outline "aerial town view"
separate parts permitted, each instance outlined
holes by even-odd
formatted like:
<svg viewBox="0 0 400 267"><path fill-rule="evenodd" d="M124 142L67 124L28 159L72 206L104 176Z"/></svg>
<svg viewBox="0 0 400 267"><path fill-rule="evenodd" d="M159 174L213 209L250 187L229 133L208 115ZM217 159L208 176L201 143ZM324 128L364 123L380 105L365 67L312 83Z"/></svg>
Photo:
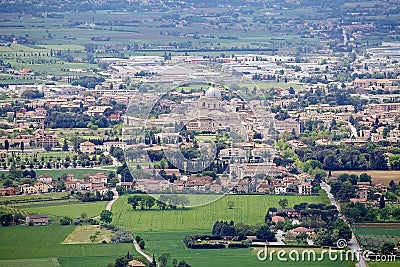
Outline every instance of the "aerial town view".
<svg viewBox="0 0 400 267"><path fill-rule="evenodd" d="M234 267L283 266L392 267L400 265L400 2L396 0L169 0L64 0L0 0L0 267L124 267L131 266L170 267Z"/></svg>

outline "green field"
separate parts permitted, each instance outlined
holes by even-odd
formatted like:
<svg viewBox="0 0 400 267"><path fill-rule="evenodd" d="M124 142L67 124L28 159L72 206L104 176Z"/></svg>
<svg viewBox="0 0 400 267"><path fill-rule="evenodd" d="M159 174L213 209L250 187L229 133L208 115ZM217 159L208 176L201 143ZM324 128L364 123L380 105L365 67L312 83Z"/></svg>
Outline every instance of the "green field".
<svg viewBox="0 0 400 267"><path fill-rule="evenodd" d="M11 202L15 200L26 201L30 201L43 200L52 199L57 198L55 199L61 198L70 194L67 192L58 192L54 193L45 194L37 195L20 195L16 196L4 197L0 198L0 204L3 202Z"/></svg>
<svg viewBox="0 0 400 267"><path fill-rule="evenodd" d="M94 266L92 267L106 266L109 262L113 262L117 256L126 254L129 251L132 255L137 255L132 244L93 244L63 245L61 244L70 233L74 230L75 226L68 226L51 225L47 226L41 226L31 227L25 226L7 227L0 227L0 260L4 260L8 260L5 265L0 261L0 266L12 266L10 260L16 260L16 266L32 266L23 264L32 259L43 259L58 258L61 266ZM58 266L46 264L45 266ZM27 260L21 262L21 258Z"/></svg>
<svg viewBox="0 0 400 267"><path fill-rule="evenodd" d="M47 206L45 202L42 207L26 208L26 210L23 206L19 207L28 211L31 213L46 214L50 217L56 219L65 216L72 218L79 217L84 211L88 217L94 217L100 214L102 209L103 211L107 205L107 201L102 202L80 203L69 203L58 205L48 205Z"/></svg>
<svg viewBox="0 0 400 267"><path fill-rule="evenodd" d="M400 228L398 229L377 228L355 228L354 230L356 234L371 235L378 235L399 236L400 238Z"/></svg>
<svg viewBox="0 0 400 267"><path fill-rule="evenodd" d="M108 174L109 170L97 169L87 168L89 169L57 169L43 170L45 169L39 170L35 170L38 177L39 176L43 174L48 174L55 178L62 176L65 173L70 174L74 174L75 178L82 178L83 174L95 174L101 172Z"/></svg>
<svg viewBox="0 0 400 267"><path fill-rule="evenodd" d="M133 210L131 206L127 203L128 196L122 196L114 205L112 211L114 215L113 223L121 226L126 229L134 232L139 231L171 231L194 230L210 230L215 221L220 220L234 220L235 223L243 223L250 224L263 223L265 214L269 207L279 207L278 201L283 198L287 198L289 202L289 207L293 207L293 205L301 202L314 203L324 203L328 204L330 200L325 196L289 196L267 195L226 195L218 200L209 204L200 207L172 210L160 210L155 207L151 210ZM227 202L232 200L235 204L234 209L228 209ZM191 202L196 195L186 195Z"/></svg>
<svg viewBox="0 0 400 267"><path fill-rule="evenodd" d="M0 266L5 267L29 266L32 267L57 267L61 266L58 259L56 258L46 258L42 259L28 259L8 260L0 260Z"/></svg>
<svg viewBox="0 0 400 267"><path fill-rule="evenodd" d="M368 265L370 267L398 267L399 265L398 259L396 262L369 262Z"/></svg>
<svg viewBox="0 0 400 267"><path fill-rule="evenodd" d="M193 232L169 232L157 233L143 232L139 235L143 237L146 243L146 251L159 254L164 253L170 253L171 259L175 258L179 260L183 259L187 260L190 265L195 267L202 266L234 267L241 266L251 267L266 266L315 266L316 262L281 262L277 260L261 262L257 258L257 250L250 249L217 249L213 250L209 249L199 249L195 250L191 249L187 249L182 241L185 235L189 234L208 233L199 231ZM327 266L336 266L341 267L352 266L345 262L331 262L327 259L322 262L318 262L318 266L324 267Z"/></svg>
<svg viewBox="0 0 400 267"><path fill-rule="evenodd" d="M197 207L175 210L160 210L156 208L149 210L134 210L127 203L127 196L122 196L114 205L112 210L114 214L113 223L143 237L146 243L146 251L150 254L170 253L171 259L186 260L193 266L250 266L314 266L315 262L293 262L262 262L257 259L256 251L249 249L195 250L187 249L182 242L185 235L204 234L210 233L213 223L218 220L233 220L237 223L255 224L264 222L264 217L268 208L274 206L279 208L278 201L283 198L288 198L290 207L299 202L316 203L330 203L326 196L288 196L266 195L227 195L211 203ZM192 204L202 200L200 195L186 195L190 200ZM321 266L332 266L332 262L326 261L317 263ZM334 266L353 266L345 262L336 262ZM234 209L228 209L227 202L232 200L235 204Z"/></svg>

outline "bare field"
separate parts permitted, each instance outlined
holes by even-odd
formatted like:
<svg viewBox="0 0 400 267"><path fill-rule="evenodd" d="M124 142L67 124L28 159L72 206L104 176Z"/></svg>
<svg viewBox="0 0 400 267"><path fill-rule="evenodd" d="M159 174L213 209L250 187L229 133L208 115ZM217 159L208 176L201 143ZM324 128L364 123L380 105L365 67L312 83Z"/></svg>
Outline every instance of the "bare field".
<svg viewBox="0 0 400 267"><path fill-rule="evenodd" d="M372 183L377 184L381 183L386 185L392 180L393 180L397 183L399 183L400 181L400 171L396 171L390 170L392 171L376 170L361 171L355 170L345 170L343 171L332 171L332 176L336 177L340 175L345 173L348 174L352 174L359 175L363 173L366 173L372 177Z"/></svg>
<svg viewBox="0 0 400 267"><path fill-rule="evenodd" d="M105 240L108 244L109 243L111 242L111 230L108 230L98 225L85 225L81 226L77 226L74 230L62 243L63 244L79 244L96 243L100 243ZM96 237L93 242L92 242L90 238L92 236L96 236Z"/></svg>

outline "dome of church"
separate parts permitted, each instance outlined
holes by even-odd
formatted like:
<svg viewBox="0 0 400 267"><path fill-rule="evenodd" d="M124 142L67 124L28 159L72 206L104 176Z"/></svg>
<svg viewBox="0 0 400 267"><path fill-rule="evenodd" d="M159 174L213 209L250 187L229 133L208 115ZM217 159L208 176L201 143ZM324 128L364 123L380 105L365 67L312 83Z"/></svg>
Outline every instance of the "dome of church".
<svg viewBox="0 0 400 267"><path fill-rule="evenodd" d="M210 86L205 93L206 98L207 97L216 98L221 98L221 92L216 88L212 86Z"/></svg>

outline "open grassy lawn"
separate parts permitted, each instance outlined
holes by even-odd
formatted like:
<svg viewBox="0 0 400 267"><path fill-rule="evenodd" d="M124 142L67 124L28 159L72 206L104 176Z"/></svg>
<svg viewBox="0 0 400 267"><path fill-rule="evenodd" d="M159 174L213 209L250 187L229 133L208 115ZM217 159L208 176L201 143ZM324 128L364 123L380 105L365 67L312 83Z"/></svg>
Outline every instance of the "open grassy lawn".
<svg viewBox="0 0 400 267"><path fill-rule="evenodd" d="M113 215L113 223L117 224L130 231L136 232L139 231L171 231L194 230L205 230L210 231L215 221L220 220L234 220L235 223L245 223L250 224L263 223L265 214L269 207L279 207L278 201L283 198L287 198L289 202L289 207L293 207L293 205L301 202L314 203L329 203L328 199L325 195L321 196L289 196L267 195L226 195L212 203L202 206L191 208L172 210L159 210L156 206L151 210L133 210L131 206L127 203L128 196L122 196L114 205L112 209ZM232 201L236 204L233 209L228 209L227 201ZM192 203L192 195L187 195L187 196Z"/></svg>
<svg viewBox="0 0 400 267"><path fill-rule="evenodd" d="M246 249L217 249L213 250L209 249L187 249L182 241L185 235L190 234L188 235L199 233L208 233L203 231L187 232L176 231L174 232L162 232L158 233L144 232L138 233L145 240L146 246L146 251L150 254L154 252L158 255L162 253L170 253L171 258L170 263L175 257L178 261L184 259L191 265L195 267L208 266L229 267L244 266L248 267L267 266L315 266L317 262L281 262L276 259L269 261L262 262L257 259L257 255L258 249L255 250L250 248ZM345 262L331 262L327 259L322 262L318 262L318 266L339 266L353 266L348 264Z"/></svg>
<svg viewBox="0 0 400 267"><path fill-rule="evenodd" d="M375 184L381 183L387 185L388 185L391 180L393 180L397 183L400 182L400 171L396 171L390 170L392 171L378 170L357 171L351 170L346 170L342 171L333 171L331 175L336 177L343 173L359 175L363 173L366 173L372 177L372 182Z"/></svg>
<svg viewBox="0 0 400 267"><path fill-rule="evenodd" d="M64 244L74 244L101 243L104 239L107 243L111 242L111 230L107 229L104 228L99 225L83 225L81 226L77 226L73 232L61 243ZM96 236L96 239L92 242L90 238L92 236Z"/></svg>
<svg viewBox="0 0 400 267"><path fill-rule="evenodd" d="M375 235L380 236L384 235L391 236L396 236L400 237L400 228L398 229L379 228L355 228L354 230L357 235L361 234L366 235Z"/></svg>
<svg viewBox="0 0 400 267"><path fill-rule="evenodd" d="M20 266L41 267L59 267L61 266L57 258L46 258L42 259L28 259L8 260L0 260L0 266L5 267L16 267Z"/></svg>
<svg viewBox="0 0 400 267"><path fill-rule="evenodd" d="M70 174L75 174L73 175L77 178L82 178L83 176L83 174L95 174L101 172L108 174L109 171L108 170L98 169L93 169L90 168L86 169L60 169L54 170L56 169L44 170L45 169L39 170L35 170L38 177L39 176L43 174L47 174L50 175L54 178L60 177L61 176L65 173Z"/></svg>
<svg viewBox="0 0 400 267"><path fill-rule="evenodd" d="M171 258L170 263L175 257L178 261L184 259L192 266L250 266L314 266L316 262L280 262L276 260L264 262L259 261L255 250L251 249L192 250L185 247L183 241L184 235L209 234L213 224L217 220L233 220L237 223L241 222L249 224L263 223L266 210L271 206L279 207L277 203L281 198L288 198L290 207L299 202L316 203L329 203L326 196L287 196L265 195L227 195L205 206L176 210L160 210L156 209L143 211L139 210L132 210L131 206L127 204L127 196L122 196L114 205L112 210L114 215L112 222L140 236L145 239L147 253L158 255L165 252L170 254ZM334 262L335 266L354 266L349 262ZM332 266L332 262L327 260L317 263L321 266ZM185 195L193 202L198 201L199 195ZM227 201L233 201L236 206L232 209L228 209Z"/></svg>
<svg viewBox="0 0 400 267"><path fill-rule="evenodd" d="M4 202L16 200L21 200L21 201L25 200L30 201L28 200L52 199L57 198L55 199L61 198L65 196L71 194L68 192L57 192L53 193L36 195L19 195L15 196L5 197L0 198L0 203L1 205L3 201Z"/></svg>
<svg viewBox="0 0 400 267"><path fill-rule="evenodd" d="M216 135L198 135L194 137L197 139L195 140L202 141L215 141L216 137Z"/></svg>
<svg viewBox="0 0 400 267"><path fill-rule="evenodd" d="M73 226L47 225L49 226L41 226L31 227L25 226L7 227L0 227L0 260L12 260L16 260L17 266L33 266L29 264L25 265L19 265L18 263L22 258L28 261L31 259L41 259L58 258L61 266L94 266L92 267L106 266L109 262L113 262L117 256L126 254L129 250L130 254L136 255L132 244L87 244L67 245L61 244L65 238L76 228ZM7 262L8 265L3 265L0 261L0 266L14 266L8 261ZM59 266L57 265L51 265L47 263L39 266Z"/></svg>
<svg viewBox="0 0 400 267"><path fill-rule="evenodd" d="M368 265L370 267L398 267L399 265L399 260L395 261L397 262L369 262Z"/></svg>
<svg viewBox="0 0 400 267"><path fill-rule="evenodd" d="M103 202L79 203L67 203L59 205L46 205L46 203L43 203L43 206L27 208L20 206L19 208L27 210L31 213L46 214L51 218L55 220L64 216L67 216L71 218L75 218L80 216L84 211L88 217L93 217L99 215L101 212L101 210L104 210L107 204L107 201L101 201Z"/></svg>

